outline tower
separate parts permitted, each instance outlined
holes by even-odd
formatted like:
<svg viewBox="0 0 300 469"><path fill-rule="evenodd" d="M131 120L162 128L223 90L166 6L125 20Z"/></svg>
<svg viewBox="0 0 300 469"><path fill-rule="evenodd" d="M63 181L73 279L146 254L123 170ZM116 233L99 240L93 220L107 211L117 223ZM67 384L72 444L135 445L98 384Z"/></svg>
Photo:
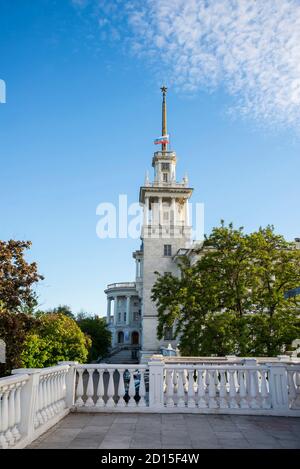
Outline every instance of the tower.
<svg viewBox="0 0 300 469"><path fill-rule="evenodd" d="M142 258L140 275L142 286L141 290L142 302L142 326L141 361L146 361L149 356L159 351L160 346L168 344L171 339L170 335L167 342L157 340L157 313L156 306L151 299L151 291L157 277L155 271L163 274L167 271L177 276L178 270L174 257L180 248L188 248L191 244L191 227L189 223L189 210L188 201L192 194L193 189L188 187L188 181L186 177L180 182L176 182L176 152L168 150L169 140L167 132L167 105L166 101L167 89L164 85L161 89L162 93L162 136L154 142L161 144L161 150L155 152L152 161L152 166L154 170L154 179L152 183L147 176L144 186L140 188L139 202L143 207L143 223L141 235L142 243L142 250L133 254L136 259L138 255Z"/></svg>

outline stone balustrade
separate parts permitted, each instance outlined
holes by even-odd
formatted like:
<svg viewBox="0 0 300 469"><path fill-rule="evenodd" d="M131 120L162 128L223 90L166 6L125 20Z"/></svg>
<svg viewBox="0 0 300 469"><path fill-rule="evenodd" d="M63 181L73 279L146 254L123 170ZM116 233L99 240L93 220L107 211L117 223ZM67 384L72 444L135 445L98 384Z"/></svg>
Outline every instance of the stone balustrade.
<svg viewBox="0 0 300 469"><path fill-rule="evenodd" d="M117 282L119 283L115 283L107 285L107 290L119 288L131 288L131 289L135 288L135 282Z"/></svg>
<svg viewBox="0 0 300 469"><path fill-rule="evenodd" d="M148 371L146 365L118 365L97 364L93 365L80 365L76 367L77 377L75 408L78 411L106 411L141 410L147 406L145 398L146 396L146 386L148 389Z"/></svg>
<svg viewBox="0 0 300 469"><path fill-rule="evenodd" d="M75 367L63 364L43 369L21 369L13 370L12 376L0 378L0 448L23 448L54 425L62 418L69 413L73 403L73 396L75 384Z"/></svg>
<svg viewBox="0 0 300 469"><path fill-rule="evenodd" d="M68 366L58 366L56 367L43 369L39 375L36 407L34 415L34 427L37 428L51 420L55 415L59 415L67 407L66 398L66 376L68 372Z"/></svg>
<svg viewBox="0 0 300 469"><path fill-rule="evenodd" d="M23 388L28 380L28 375L22 375L17 377L13 376L8 376L10 377L0 379L0 448L7 448L15 446L17 442L21 439L20 425L21 421L21 414L22 410L21 405L21 392L23 392Z"/></svg>
<svg viewBox="0 0 300 469"><path fill-rule="evenodd" d="M245 410L269 410L271 407L271 399L269 383L269 369L265 366L234 366L227 365L223 366L215 365L198 366L166 365L165 377L164 403L167 408L172 409L198 409L202 411L219 410L240 410L244 413Z"/></svg>
<svg viewBox="0 0 300 469"><path fill-rule="evenodd" d="M159 355L154 355L148 363L143 365L81 364L74 362L60 362L58 366L42 369L23 369L13 370L13 375L0 379L0 448L23 448L54 425L69 412L132 412L242 414L247 415L276 415L300 417L300 362L297 358L293 361L282 357L269 362L263 358L259 360L251 358L240 361L231 356L225 359L206 359L201 359L198 364L195 360L176 363Z"/></svg>
<svg viewBox="0 0 300 469"><path fill-rule="evenodd" d="M300 409L300 365L296 366L292 365L286 367L287 371L287 375L289 400L289 408L292 409Z"/></svg>

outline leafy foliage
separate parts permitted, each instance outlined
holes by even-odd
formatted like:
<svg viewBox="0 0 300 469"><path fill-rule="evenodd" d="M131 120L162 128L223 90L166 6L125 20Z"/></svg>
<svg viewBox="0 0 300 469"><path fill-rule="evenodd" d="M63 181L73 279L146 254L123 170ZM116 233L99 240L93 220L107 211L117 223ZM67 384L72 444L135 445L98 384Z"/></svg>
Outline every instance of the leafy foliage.
<svg viewBox="0 0 300 469"><path fill-rule="evenodd" d="M23 362L26 367L31 367L34 360L42 363L44 367L56 365L58 361L64 361L68 360L73 361L85 362L88 355L88 350L91 345L91 340L81 331L79 327L73 319L63 314L55 313L51 313L43 315L39 318L39 322L37 330L37 336L33 334L27 338L26 349L22 355Z"/></svg>
<svg viewBox="0 0 300 469"><path fill-rule="evenodd" d="M211 235L207 237L198 252L199 258L193 265L183 256L180 262L181 277L177 278L170 274L159 275L152 291L152 298L157 304L159 322L158 327L158 337L162 338L165 327L176 326L176 335L180 337L180 347L183 354L190 355L216 355L235 354L245 356L264 355L273 356L286 350L294 339L300 337L300 303L299 298L284 299L285 291L300 285L300 251L295 250L292 244L285 241L283 237L274 233L274 227L268 226L250 234L245 234L242 228L234 229L231 223L227 228L222 221L221 226L213 229Z"/></svg>
<svg viewBox="0 0 300 469"><path fill-rule="evenodd" d="M37 266L35 262L29 264L24 257L24 251L31 247L31 242L10 240L8 242L0 241L0 299L3 305L8 311L15 312L20 311L31 312L36 305L36 296L32 289L33 285L44 278L37 273Z"/></svg>
<svg viewBox="0 0 300 469"><path fill-rule="evenodd" d="M71 309L68 305L59 305L58 307L54 308L51 310L47 311L48 313L61 314L62 314L70 318L75 320L76 319Z"/></svg>
<svg viewBox="0 0 300 469"><path fill-rule="evenodd" d="M27 335L28 335L34 326L36 321L35 317L22 313L10 313L2 305L0 309L0 336L6 344L6 364L0 364L0 376L3 375L9 374L12 369L23 367L23 362L21 358L21 354L23 350Z"/></svg>
<svg viewBox="0 0 300 469"><path fill-rule="evenodd" d="M6 343L7 355L7 363L1 369L1 374L8 374L14 368L20 368L24 367L29 368L53 366L59 361L73 361L86 362L91 341L80 329L76 322L63 314L58 314L54 313L41 315L38 317L30 316L23 313L12 313L2 310L0 313L0 335Z"/></svg>
<svg viewBox="0 0 300 469"><path fill-rule="evenodd" d="M82 331L91 339L92 345L89 354L88 361L94 361L101 357L103 357L106 355L111 344L111 332L107 328L107 324L105 319L101 317L96 316L90 316L84 313L80 313L77 318L77 323Z"/></svg>

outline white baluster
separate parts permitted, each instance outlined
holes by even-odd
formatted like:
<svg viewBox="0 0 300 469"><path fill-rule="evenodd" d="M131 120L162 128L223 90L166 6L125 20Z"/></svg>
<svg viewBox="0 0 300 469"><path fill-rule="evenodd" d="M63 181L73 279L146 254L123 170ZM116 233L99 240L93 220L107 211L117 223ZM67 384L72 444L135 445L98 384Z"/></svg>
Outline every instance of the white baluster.
<svg viewBox="0 0 300 469"><path fill-rule="evenodd" d="M188 391L188 373L187 369L184 369L183 372L183 376L182 374L183 380L183 384L185 393L189 392Z"/></svg>
<svg viewBox="0 0 300 469"><path fill-rule="evenodd" d="M195 403L195 399L194 380L194 370L192 369L193 370L188 370L188 407L191 408L195 408L196 404Z"/></svg>
<svg viewBox="0 0 300 469"><path fill-rule="evenodd" d="M54 415L58 413L59 411L59 407L57 399L57 388L56 386L59 373L60 372L54 372L56 373L52 373L52 406L54 414Z"/></svg>
<svg viewBox="0 0 300 469"><path fill-rule="evenodd" d="M61 389L60 396L60 402L61 402L60 406L61 410L65 409L67 407L66 398L67 392L66 383L67 371L63 371L61 375L61 381L62 383L60 389Z"/></svg>
<svg viewBox="0 0 300 469"><path fill-rule="evenodd" d="M295 381L297 389L297 393L300 392L300 371L297 371L296 369L295 374L295 379L296 377Z"/></svg>
<svg viewBox="0 0 300 469"><path fill-rule="evenodd" d="M178 374L175 368L173 371L173 382L174 388L173 386L174 392L175 393L177 393L178 383Z"/></svg>
<svg viewBox="0 0 300 469"><path fill-rule="evenodd" d="M46 423L48 420L48 415L46 411L47 405L47 395L46 378L45 376L41 376L39 379L39 386L41 386L42 398L41 414L43 421L43 423Z"/></svg>
<svg viewBox="0 0 300 469"><path fill-rule="evenodd" d="M197 382L198 386L197 385L198 391L198 404L197 402L198 408L207 408L207 404L205 398L205 393L204 378L204 374L203 370L199 369L198 372Z"/></svg>
<svg viewBox="0 0 300 469"><path fill-rule="evenodd" d="M119 375L118 394L119 399L116 405L118 407L126 407L126 403L124 399L125 393L124 374L125 369L124 368L120 368L118 369Z"/></svg>
<svg viewBox="0 0 300 469"><path fill-rule="evenodd" d="M135 386L134 374L134 370L130 370L130 375L129 392L128 390L129 398L128 407L136 407L136 402L134 398L136 393Z"/></svg>
<svg viewBox="0 0 300 469"><path fill-rule="evenodd" d="M145 370L140 370L140 380L139 393L140 399L138 403L138 406L141 407L146 407L146 402L145 398L146 394L145 382L144 378Z"/></svg>
<svg viewBox="0 0 300 469"><path fill-rule="evenodd" d="M253 409L257 409L259 408L259 404L257 400L257 371L255 370L249 370L250 390L250 407Z"/></svg>
<svg viewBox="0 0 300 469"><path fill-rule="evenodd" d="M210 378L209 370L208 369L204 371L205 375L205 382L206 390L210 389L209 388Z"/></svg>
<svg viewBox="0 0 300 469"><path fill-rule="evenodd" d="M98 407L105 407L105 403L103 399L104 395L104 387L103 376L104 370L102 369L98 369L99 377L99 379L97 389L97 400L95 406Z"/></svg>
<svg viewBox="0 0 300 469"><path fill-rule="evenodd" d="M41 377L40 377L38 385L37 396L37 410L35 415L36 419L35 417L36 422L34 424L35 428L44 423L42 422L44 421L42 415L43 404L42 385L42 381Z"/></svg>
<svg viewBox="0 0 300 469"><path fill-rule="evenodd" d="M115 407L115 403L113 398L114 396L114 381L113 377L114 373L114 369L110 369L109 372L109 379L107 393L108 399L106 405L106 407L110 408Z"/></svg>
<svg viewBox="0 0 300 469"><path fill-rule="evenodd" d="M84 390L83 389L83 375L84 369L80 368L77 369L78 377L78 381L76 390L76 394L77 400L76 398L75 406L80 407L84 406L84 403L82 398Z"/></svg>
<svg viewBox="0 0 300 469"><path fill-rule="evenodd" d="M173 400L174 394L173 374L173 371L169 369L167 370L166 371L166 395L167 399L166 402L166 406L172 408L174 407L174 398Z"/></svg>
<svg viewBox="0 0 300 469"><path fill-rule="evenodd" d="M230 400L229 402L230 408L238 408L237 399L237 394L235 380L235 376L234 378L235 371L233 370L229 370L229 392Z"/></svg>
<svg viewBox="0 0 300 469"><path fill-rule="evenodd" d="M52 417L56 414L55 413L53 402L53 393L54 395L53 388L53 373L49 374L47 379L48 381L48 385L49 401L49 409L51 417Z"/></svg>
<svg viewBox="0 0 300 469"><path fill-rule="evenodd" d="M219 372L217 369L215 372L215 382L216 388L218 391L219 387L219 383L220 385L219 378Z"/></svg>
<svg viewBox="0 0 300 469"><path fill-rule="evenodd" d="M269 394L267 382L267 372L266 370L262 370L261 373L261 388L262 408L265 409L270 409L271 405L270 404Z"/></svg>
<svg viewBox="0 0 300 469"><path fill-rule="evenodd" d="M246 372L247 374L247 370L244 374L244 372L243 370L239 370L238 377L239 375L239 386L240 404L240 408L245 409L249 408L249 405L247 399L246 378L245 374Z"/></svg>
<svg viewBox="0 0 300 469"><path fill-rule="evenodd" d="M294 404L296 408L300 407L300 371L295 371L295 377L296 393L297 395L296 400Z"/></svg>
<svg viewBox="0 0 300 469"><path fill-rule="evenodd" d="M47 404L46 411L48 419L50 419L53 415L52 409L51 406L51 397L50 380L50 376L46 374L45 379L46 388Z"/></svg>
<svg viewBox="0 0 300 469"><path fill-rule="evenodd" d="M183 370L179 370L178 375L178 382L177 397L178 395L177 407L180 408L185 407L185 403L184 396L185 396L183 380Z"/></svg>
<svg viewBox="0 0 300 469"><path fill-rule="evenodd" d="M7 430L8 424L8 407L7 396L5 399L5 395L7 388L5 385L0 391L0 446L4 449L8 448L8 442L6 439L5 434Z"/></svg>
<svg viewBox="0 0 300 469"><path fill-rule="evenodd" d="M93 377L94 369L90 369L90 368L86 371L88 371L88 381L86 395L87 393L87 399L85 403L85 406L88 407L93 407L94 405L93 397L94 393L94 386Z"/></svg>
<svg viewBox="0 0 300 469"><path fill-rule="evenodd" d="M62 411L64 407L64 393L65 391L64 386L65 370L64 372L63 370L58 372L55 381L55 399L57 411L58 413Z"/></svg>
<svg viewBox="0 0 300 469"><path fill-rule="evenodd" d="M219 392L220 402L220 408L228 408L227 390L226 383L226 375L225 370L220 370L220 388Z"/></svg>
<svg viewBox="0 0 300 469"><path fill-rule="evenodd" d="M289 404L290 408L293 408L295 400L296 400L297 394L296 388L294 380L294 373L293 369L292 371L289 370L287 374L288 378L288 386Z"/></svg>
<svg viewBox="0 0 300 469"><path fill-rule="evenodd" d="M12 434L11 430L14 425L14 399L15 389L13 386L9 386L8 393L8 428L5 434L5 436L10 446L14 445L14 438Z"/></svg>
<svg viewBox="0 0 300 469"><path fill-rule="evenodd" d="M216 408L218 407L216 399L215 400L216 394L215 375L215 371L213 370L209 370L209 408Z"/></svg>
<svg viewBox="0 0 300 469"><path fill-rule="evenodd" d="M12 430L12 433L14 437L15 441L18 441L21 437L18 426L19 426L21 419L21 415L20 396L21 390L23 383L16 383L15 400L15 421L14 426Z"/></svg>
<svg viewBox="0 0 300 469"><path fill-rule="evenodd" d="M57 394L57 381L59 378L59 374L60 373L56 372L51 375L52 387L51 391L52 397L52 406L54 413L55 414L57 414L59 412L59 408Z"/></svg>

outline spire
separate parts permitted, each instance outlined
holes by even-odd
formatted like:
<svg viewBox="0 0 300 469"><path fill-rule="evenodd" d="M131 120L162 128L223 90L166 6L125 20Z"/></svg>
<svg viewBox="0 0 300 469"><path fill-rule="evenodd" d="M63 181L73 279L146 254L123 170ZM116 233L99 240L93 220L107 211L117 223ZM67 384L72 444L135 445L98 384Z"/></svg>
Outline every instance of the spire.
<svg viewBox="0 0 300 469"><path fill-rule="evenodd" d="M167 112L166 99L167 87L164 86L164 84L161 88L162 94L163 94L162 109L162 135L163 137L167 135ZM162 143L162 151L166 151L167 149L167 143Z"/></svg>

